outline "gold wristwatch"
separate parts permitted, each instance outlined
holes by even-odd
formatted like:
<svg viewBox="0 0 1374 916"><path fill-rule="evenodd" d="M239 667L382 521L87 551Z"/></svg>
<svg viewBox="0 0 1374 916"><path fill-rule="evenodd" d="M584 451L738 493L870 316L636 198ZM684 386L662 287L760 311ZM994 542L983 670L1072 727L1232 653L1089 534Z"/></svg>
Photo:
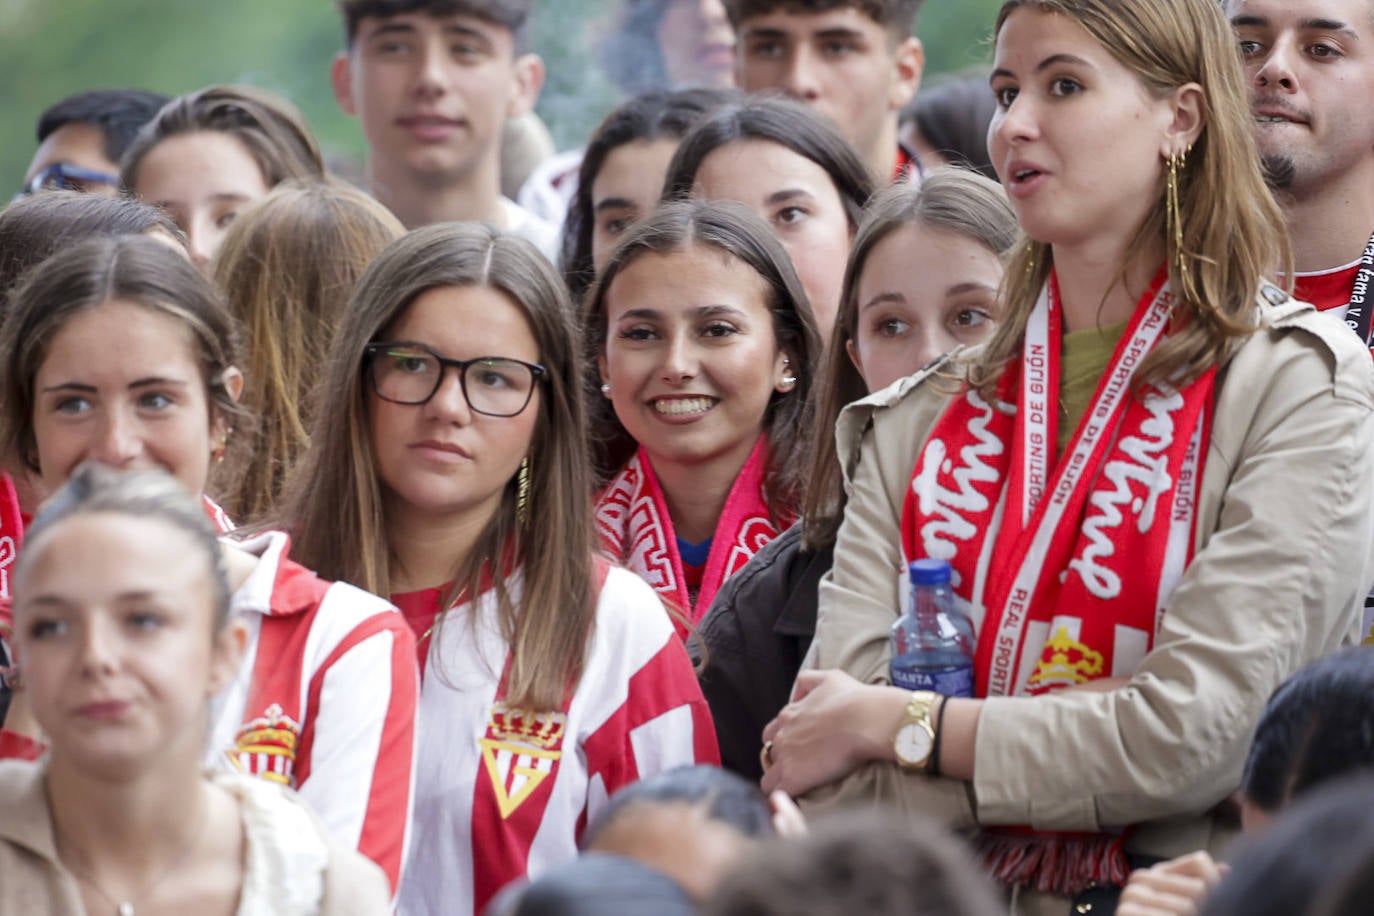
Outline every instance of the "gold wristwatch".
<svg viewBox="0 0 1374 916"><path fill-rule="evenodd" d="M909 700L904 717L899 724L893 738L893 747L897 761L903 769L925 773L930 771L933 761L935 730L932 720L932 709L938 695L930 691L913 691Z"/></svg>

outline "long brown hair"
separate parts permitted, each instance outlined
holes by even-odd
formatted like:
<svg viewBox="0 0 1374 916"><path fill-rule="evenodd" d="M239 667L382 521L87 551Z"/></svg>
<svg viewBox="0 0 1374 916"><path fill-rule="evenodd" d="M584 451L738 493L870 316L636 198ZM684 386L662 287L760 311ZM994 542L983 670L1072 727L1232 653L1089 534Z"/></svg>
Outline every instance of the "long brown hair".
<svg viewBox="0 0 1374 916"><path fill-rule="evenodd" d="M309 443L310 396L349 297L366 266L390 243L404 234L404 227L387 209L365 194L335 179L318 182L286 181L234 222L225 237L214 264L214 278L244 329L249 343L243 403L261 419L244 461L237 466L222 465L225 510L241 524L262 520L272 511L290 472Z"/></svg>
<svg viewBox="0 0 1374 916"><path fill-rule="evenodd" d="M293 554L324 577L346 581L378 594L389 595L392 554L387 543L386 511L371 442L364 350L424 292L441 287L485 287L503 292L522 308L532 329L546 374L529 452L531 523L517 522L515 477L507 485L499 508L478 538L471 555L458 566L450 600L460 594L479 595L483 572L511 557L521 566L523 580L518 607L502 575L493 575L500 632L512 651L508 689L511 703L530 708L556 708L582 670L594 616L591 495L580 351L568 296L554 268L530 243L478 223L451 223L417 229L388 246L363 275L347 307L325 366L308 449L285 493L282 513L294 537Z"/></svg>
<svg viewBox="0 0 1374 916"><path fill-rule="evenodd" d="M1181 328L1162 341L1141 364L1134 381L1136 391L1152 385L1190 380L1223 360L1235 343L1255 329L1255 298L1262 277L1276 271L1291 275L1291 254L1282 213L1263 180L1241 65L1232 32L1216 0L1008 0L1000 10L996 28L999 33L1011 12L1023 7L1062 14L1082 27L1159 98L1191 82L1203 87L1205 123L1179 179L1183 250L1179 251L1167 229L1163 180L1154 206L1136 232L1119 271L1152 243L1165 243L1171 284L1176 296L1175 314L1187 319ZM1020 353L1028 316L1053 265L1050 245L1025 238L1012 254L1004 280L1005 320L970 368L970 379L989 398L1007 362ZM1187 277L1178 275L1180 257L1188 263Z"/></svg>
<svg viewBox="0 0 1374 916"><path fill-rule="evenodd" d="M844 406L868 394L867 385L848 354L848 343L856 338L858 322L858 286L868 259L876 245L902 226L914 224L951 231L1004 257L1018 239L1016 217L1001 186L977 173L956 166L935 170L918 185L899 183L875 196L857 233L847 265L835 323L816 390L815 432L804 506L804 543L808 550L820 550L834 544L846 502L833 429Z"/></svg>
<svg viewBox="0 0 1374 916"><path fill-rule="evenodd" d="M584 300L582 315L584 345L587 354L586 387L591 398L593 458L598 486L604 486L633 456L637 443L620 422L608 400L600 395L596 358L604 353L608 329L606 294L618 275L633 261L646 254L665 254L698 245L716 249L752 268L766 284L774 334L779 348L789 354L798 383L789 393L774 393L763 417L763 430L770 442L770 458L765 474L765 493L769 510L775 521L795 515L800 505L811 424L810 395L820 340L810 306L788 255L765 222L742 205L727 201L687 200L663 204L655 213L632 228L612 256Z"/></svg>

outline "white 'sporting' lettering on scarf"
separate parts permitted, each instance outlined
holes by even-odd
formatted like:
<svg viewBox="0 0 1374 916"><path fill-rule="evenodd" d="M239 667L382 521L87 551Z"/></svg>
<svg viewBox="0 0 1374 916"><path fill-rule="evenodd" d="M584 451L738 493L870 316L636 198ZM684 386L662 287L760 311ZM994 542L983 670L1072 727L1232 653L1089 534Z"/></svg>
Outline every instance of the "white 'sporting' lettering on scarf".
<svg viewBox="0 0 1374 916"><path fill-rule="evenodd" d="M947 446L937 438L929 442L922 456L922 466L913 483L913 488L920 501L920 511L933 517L920 530L927 557L949 560L955 556L959 546L955 541L967 541L979 531L962 513L984 513L990 506L990 500L975 488L974 483L995 483L999 480L998 470L983 459L1000 456L1005 451L1005 444L987 428L993 416L993 408L974 390L969 390L966 398L980 413L967 425L976 442L960 449L959 458L962 466L951 470L952 462L947 460ZM952 474L958 488L957 492L941 486L938 479L942 471ZM954 585L959 585L956 571Z"/></svg>
<svg viewBox="0 0 1374 916"><path fill-rule="evenodd" d="M1114 599L1121 594L1121 577L1103 562L1109 561L1116 555L1111 533L1125 520L1121 507L1128 505L1136 515L1138 532L1147 533L1153 526L1158 499L1172 490L1173 481L1167 470L1167 450L1174 440L1175 426L1172 414L1184 408L1184 400L1179 393L1171 391L1163 396L1150 396L1144 404L1151 415L1141 423L1140 436L1124 436L1119 443L1119 451L1131 460L1110 460L1104 466L1103 477L1112 483L1114 489L1094 491L1089 498L1090 510L1081 528L1085 542L1080 556L1069 561L1068 567L1080 576L1086 588L1095 596L1104 600ZM1131 488L1133 482L1147 487L1144 498L1136 497Z"/></svg>

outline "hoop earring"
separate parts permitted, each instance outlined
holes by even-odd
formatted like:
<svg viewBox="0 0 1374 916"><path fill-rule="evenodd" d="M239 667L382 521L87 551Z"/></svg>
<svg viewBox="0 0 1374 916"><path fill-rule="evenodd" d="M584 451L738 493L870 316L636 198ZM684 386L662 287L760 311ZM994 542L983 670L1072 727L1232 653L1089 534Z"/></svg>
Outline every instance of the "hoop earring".
<svg viewBox="0 0 1374 916"><path fill-rule="evenodd" d="M1190 145L1185 151L1171 153L1167 161L1166 178L1166 232L1173 242L1175 266L1180 282L1181 288L1178 292L1190 285L1183 235L1183 217L1179 200L1179 187L1181 174L1186 165L1186 158L1191 149Z"/></svg>
<svg viewBox="0 0 1374 916"><path fill-rule="evenodd" d="M529 516L530 470L530 461L528 455L522 459L517 475L516 512L518 525L523 528L527 526Z"/></svg>

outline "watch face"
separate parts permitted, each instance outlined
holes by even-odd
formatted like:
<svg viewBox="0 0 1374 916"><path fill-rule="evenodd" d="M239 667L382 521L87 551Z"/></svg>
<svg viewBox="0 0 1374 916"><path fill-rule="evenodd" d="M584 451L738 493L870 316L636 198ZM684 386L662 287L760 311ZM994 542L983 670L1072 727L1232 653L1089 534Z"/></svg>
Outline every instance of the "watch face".
<svg viewBox="0 0 1374 916"><path fill-rule="evenodd" d="M911 722L902 726L895 736L894 749L901 762L911 765L920 765L925 763L931 752L933 744L933 735L919 723Z"/></svg>

